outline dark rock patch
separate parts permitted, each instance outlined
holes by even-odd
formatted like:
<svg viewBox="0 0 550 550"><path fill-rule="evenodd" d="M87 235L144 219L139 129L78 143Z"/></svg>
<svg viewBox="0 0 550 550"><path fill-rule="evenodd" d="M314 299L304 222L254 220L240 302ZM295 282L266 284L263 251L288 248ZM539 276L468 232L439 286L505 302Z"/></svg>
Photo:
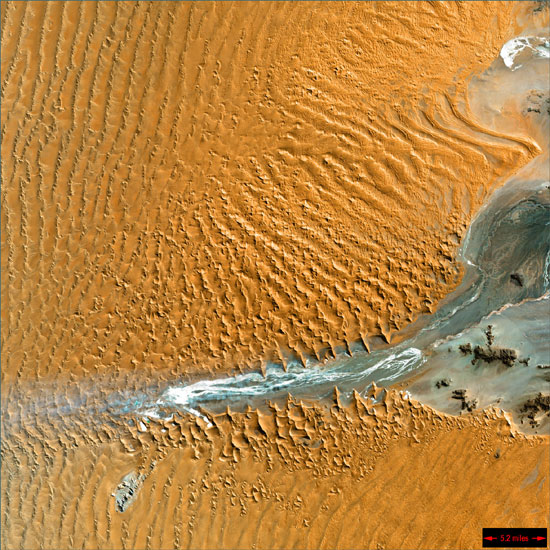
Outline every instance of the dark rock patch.
<svg viewBox="0 0 550 550"><path fill-rule="evenodd" d="M512 273L510 276L510 280L518 286L522 287L524 286L523 277L518 273Z"/></svg>
<svg viewBox="0 0 550 550"><path fill-rule="evenodd" d="M486 338L488 347L491 347L494 342L494 336L492 331L493 327L492 325L488 325L486 330L485 331Z"/></svg>
<svg viewBox="0 0 550 550"><path fill-rule="evenodd" d="M495 361L499 361L509 367L513 367L518 357L517 353L515 350L507 348L495 348L480 346L476 346L473 351L474 357L471 364L474 364L478 361L482 361L486 363L491 363Z"/></svg>
<svg viewBox="0 0 550 550"><path fill-rule="evenodd" d="M463 344L459 345L459 349L464 355L472 353L472 347L470 343L465 343L467 344Z"/></svg>
<svg viewBox="0 0 550 550"><path fill-rule="evenodd" d="M116 510L121 513L125 511L135 499L140 488L142 479L132 472L123 478L121 482L117 487L114 494Z"/></svg>
<svg viewBox="0 0 550 550"><path fill-rule="evenodd" d="M488 325L485 333L487 344L486 346L476 346L472 348L471 343L459 345L459 350L465 355L473 354L472 365L476 365L479 361L489 364L495 362L499 362L509 367L513 367L515 363L518 359L518 355L516 350L509 348L493 347L494 341L494 336L492 330L492 325ZM529 364L529 358L519 360L525 365Z"/></svg>
<svg viewBox="0 0 550 550"><path fill-rule="evenodd" d="M526 401L519 410L521 420L522 424L525 417L526 417L532 427L538 427L540 423L536 417L541 413L545 416L550 416L550 395L544 395L539 392L537 396Z"/></svg>
<svg viewBox="0 0 550 550"><path fill-rule="evenodd" d="M550 97L546 94L540 90L531 90L527 98L528 105L526 109L523 110L524 114L532 113L541 114L545 114L550 115Z"/></svg>
<svg viewBox="0 0 550 550"><path fill-rule="evenodd" d="M478 399L467 399L467 390L465 389L453 390L451 397L460 401L461 403L461 410L466 410L470 412L477 408L478 403Z"/></svg>

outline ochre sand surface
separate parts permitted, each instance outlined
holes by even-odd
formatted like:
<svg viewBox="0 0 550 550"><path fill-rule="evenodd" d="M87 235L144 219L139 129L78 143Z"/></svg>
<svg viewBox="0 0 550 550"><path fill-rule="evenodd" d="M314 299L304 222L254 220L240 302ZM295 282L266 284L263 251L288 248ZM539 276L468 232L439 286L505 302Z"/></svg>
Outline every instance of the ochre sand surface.
<svg viewBox="0 0 550 550"><path fill-rule="evenodd" d="M526 140L510 140L483 130L469 114L465 94L466 77L490 64L506 40L514 35L514 3L220 3L2 2L2 164L4 187L2 202L4 381L67 372L92 375L104 369L136 369L144 366L190 372L251 367L292 355L322 356L340 345L377 336L387 339L421 312L428 311L458 283L459 268L452 258L470 220L493 187L536 154L536 146Z"/></svg>
<svg viewBox="0 0 550 550"><path fill-rule="evenodd" d="M126 416L70 414L80 398L75 387L101 405L105 380L128 380L128 389L147 386L141 380L253 368L291 356L324 356L351 342L386 339L436 303L459 283L460 270L453 257L469 223L490 192L539 152L526 122L513 133L506 123L496 132L485 129L471 112L482 109L466 92L469 79L491 64L506 41L521 32L521 18L535 7L529 2L244 3L2 2L2 548L63 548L478 548L482 526L548 526L549 438L518 435L502 412L492 409L461 417L443 415L392 390L380 404L358 399L350 405L295 404L209 417L209 424L188 414L145 425ZM125 512L117 511L115 495L120 481L132 472L141 480ZM48 399L68 409L41 407Z"/></svg>
<svg viewBox="0 0 550 550"><path fill-rule="evenodd" d="M2 477L3 491L3 548L160 548L355 549L480 548L482 526L546 527L549 507L548 438L514 433L505 414L492 409L461 417L446 416L392 391L377 405L357 397L349 407L339 406L337 396L331 408L290 402L266 412L230 413L210 417L210 427L197 418L177 415L168 421L152 421L146 428L104 420L102 430L92 431L84 424L66 423L61 431L48 421L12 435L3 447ZM123 513L117 511L113 492L124 477L133 471L142 481L134 500Z"/></svg>

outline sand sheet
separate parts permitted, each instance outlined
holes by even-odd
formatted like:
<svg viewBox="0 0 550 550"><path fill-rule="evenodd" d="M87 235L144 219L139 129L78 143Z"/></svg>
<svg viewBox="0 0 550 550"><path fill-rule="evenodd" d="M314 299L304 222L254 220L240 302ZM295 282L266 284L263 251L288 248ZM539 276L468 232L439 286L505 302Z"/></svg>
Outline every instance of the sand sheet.
<svg viewBox="0 0 550 550"><path fill-rule="evenodd" d="M148 419L109 401L111 388L128 392L169 379L255 370L290 358L322 360L342 349L385 342L457 287L461 272L455 253L471 221L491 192L540 153L534 125L505 114L490 128L479 119L488 106L467 86L498 58L504 44L533 27L548 24L548 8L531 2L242 2L1 2L2 48L2 310L2 549L86 549L465 548L480 547L481 527L549 525L549 437L520 435L504 412L493 408L457 417L443 414L393 389L345 404L289 401L260 411L172 415L168 420ZM521 62L510 45L501 67ZM499 93L474 82L487 95Z"/></svg>
<svg viewBox="0 0 550 550"><path fill-rule="evenodd" d="M98 371L149 366L186 371L244 368L292 354L323 355L327 349L376 336L387 337L435 304L457 284L459 272L452 258L472 216L498 181L528 161L537 150L532 143L499 138L484 132L462 106L466 76L489 65L513 31L514 3L338 3L113 3L2 3L3 249L3 313L6 327L4 380L69 372L92 375Z"/></svg>

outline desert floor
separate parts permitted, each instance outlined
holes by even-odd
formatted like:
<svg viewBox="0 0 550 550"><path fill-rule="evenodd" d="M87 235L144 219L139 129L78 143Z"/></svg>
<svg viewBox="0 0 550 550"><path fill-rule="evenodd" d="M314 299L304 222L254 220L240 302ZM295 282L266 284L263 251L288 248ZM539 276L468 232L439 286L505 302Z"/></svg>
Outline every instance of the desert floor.
<svg viewBox="0 0 550 550"><path fill-rule="evenodd" d="M407 396L399 386L342 404L336 391L331 402L289 400L239 412L176 414L147 423L107 403L109 388L132 390L176 377L190 379L264 370L267 363L323 361L360 344L365 349L391 342L420 315L430 313L459 284L463 270L455 255L471 221L493 191L541 154L539 122L515 114L520 107L509 101L507 115L482 121L486 100L497 95L474 80L498 58L502 45L524 31L548 26L548 7L536 2L2 2L1 6L2 144L2 547L8 549L318 549L480 548L482 527L548 527L550 455L548 435L523 435L507 413L495 407L453 417Z"/></svg>

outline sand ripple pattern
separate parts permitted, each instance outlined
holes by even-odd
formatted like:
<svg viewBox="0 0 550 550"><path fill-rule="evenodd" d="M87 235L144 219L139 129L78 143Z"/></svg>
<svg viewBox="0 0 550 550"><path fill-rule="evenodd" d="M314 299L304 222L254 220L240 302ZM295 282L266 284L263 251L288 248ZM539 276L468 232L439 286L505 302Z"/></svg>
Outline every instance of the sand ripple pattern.
<svg viewBox="0 0 550 550"><path fill-rule="evenodd" d="M548 441L516 435L496 410L452 419L393 392L376 404L356 398L350 407L306 405L292 401L264 412L208 414L208 421L183 413L147 424L133 413L120 414L122 404L140 389L184 374L252 367L290 355L322 357L351 342L385 338L433 305L458 283L455 251L470 219L493 188L536 154L535 145L483 130L470 115L464 92L467 76L489 65L513 34L510 24L518 2L317 3L53 2L1 2L2 274L2 548L266 548L439 547L479 545L479 528L505 512L504 523L518 526L526 516L538 526L547 521L548 489L547 469ZM122 479L134 472L140 491L126 512L117 511L114 494Z"/></svg>
<svg viewBox="0 0 550 550"><path fill-rule="evenodd" d="M350 406L342 406L337 395L329 408L292 401L268 410L210 415L208 424L195 417L178 413L166 420L145 422L132 416L117 420L98 414L98 429L90 429L90 417L52 418L38 425L27 424L2 443L2 548L127 549L189 548L210 550L216 548L328 549L333 548L470 548L478 546L481 527L499 517L503 525L511 526L527 519L532 526L547 524L549 438L527 437L512 431L506 415L493 409L462 417L447 416L391 390L385 397L375 393L364 399L356 394ZM115 506L115 487L132 472L141 481L134 500L122 514Z"/></svg>
<svg viewBox="0 0 550 550"><path fill-rule="evenodd" d="M494 187L536 153L534 145L483 130L470 114L464 93L466 77L490 64L513 34L510 24L517 4L504 2L340 3L1 2L2 274L2 548L266 548L439 547L479 545L479 529L496 517L507 525L544 524L548 507L548 443L542 438L512 437L507 420L494 410L454 419L393 393L376 403L356 397L350 408L341 405L337 394L330 408L293 402L261 412L208 414L208 422L184 413L151 423L119 408L140 389L187 373L250 367L290 355L323 357L352 342L385 338L428 309L457 284L456 248L473 215ZM122 479L134 472L140 490L126 512L117 511L114 494Z"/></svg>
<svg viewBox="0 0 550 550"><path fill-rule="evenodd" d="M513 5L424 3L416 4L176 3L2 2L2 203L4 380L138 368L148 365L181 371L244 368L294 355L323 357L341 346L380 335L387 339L455 286L458 274L452 257L471 217L498 179L533 156L532 146L483 132L468 115L455 74L468 74L498 56ZM489 14L498 20L485 34L478 31Z"/></svg>

